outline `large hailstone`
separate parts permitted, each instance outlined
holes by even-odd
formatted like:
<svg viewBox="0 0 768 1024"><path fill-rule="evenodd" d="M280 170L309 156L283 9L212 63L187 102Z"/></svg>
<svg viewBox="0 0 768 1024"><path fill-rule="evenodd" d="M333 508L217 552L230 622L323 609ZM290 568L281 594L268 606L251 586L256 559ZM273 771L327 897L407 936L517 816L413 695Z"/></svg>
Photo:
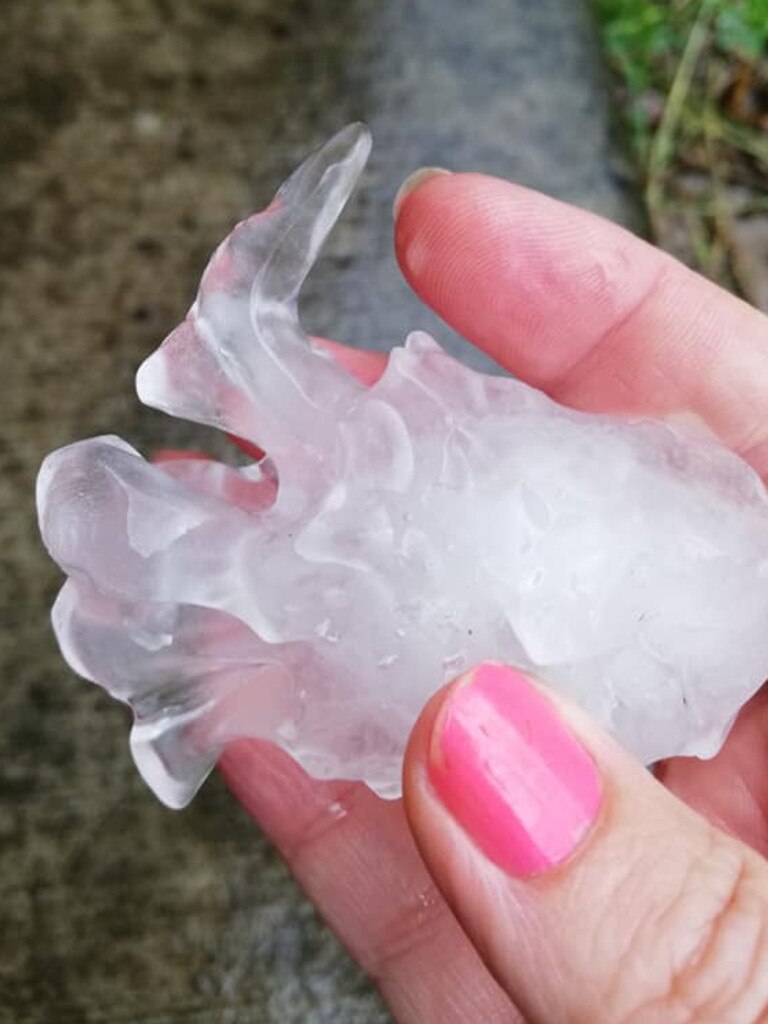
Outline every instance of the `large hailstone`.
<svg viewBox="0 0 768 1024"><path fill-rule="evenodd" d="M484 659L522 666L580 702L646 763L674 754L714 755L734 716L768 674L768 501L756 473L727 449L663 423L574 412L516 380L480 375L446 355L430 337L417 332L392 353L381 381L366 389L305 337L296 315L299 289L364 166L371 145L365 128L352 125L309 159L284 185L267 211L240 224L213 254L188 317L138 371L137 388L143 402L178 416L212 425L261 446L270 456L244 469L191 459L153 466L120 438L101 436L51 453L39 473L38 502L43 538L68 577L52 611L55 631L69 665L133 708L132 753L144 778L164 803L177 808L189 801L229 740L247 735L273 740L318 778L361 779L382 796L397 796L405 739L425 701L442 683Z"/></svg>

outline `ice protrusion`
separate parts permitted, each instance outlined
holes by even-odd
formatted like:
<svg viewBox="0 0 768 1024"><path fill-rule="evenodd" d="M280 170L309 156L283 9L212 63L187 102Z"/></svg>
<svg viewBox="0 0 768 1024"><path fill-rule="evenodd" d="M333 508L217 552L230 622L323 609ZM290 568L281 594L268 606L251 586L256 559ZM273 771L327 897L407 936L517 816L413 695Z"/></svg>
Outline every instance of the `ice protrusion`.
<svg viewBox="0 0 768 1024"><path fill-rule="evenodd" d="M360 175L370 153L370 135L363 125L351 125L302 165L279 190L268 209L240 223L215 252L203 276L198 295L186 319L142 365L137 373L137 391L142 401L171 414L224 429L263 447L275 458L287 452L296 460L302 452L325 453L333 437L335 420L362 389L350 375L311 346L298 320L298 297L301 286Z"/></svg>

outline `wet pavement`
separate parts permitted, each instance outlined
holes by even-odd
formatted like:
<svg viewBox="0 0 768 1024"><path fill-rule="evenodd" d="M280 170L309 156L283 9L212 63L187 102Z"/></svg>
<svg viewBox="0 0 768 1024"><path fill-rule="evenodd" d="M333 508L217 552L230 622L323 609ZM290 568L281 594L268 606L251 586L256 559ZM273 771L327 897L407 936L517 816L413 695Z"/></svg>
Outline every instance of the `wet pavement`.
<svg viewBox="0 0 768 1024"><path fill-rule="evenodd" d="M31 501L34 473L46 451L83 436L114 431L142 448L203 443L213 453L224 451L220 439L138 407L131 382L136 366L186 311L207 254L235 220L265 203L281 179L314 145L349 120L363 118L373 129L376 150L358 196L311 279L304 307L309 330L382 348L423 326L477 362L418 302L399 279L391 250L390 204L401 178L421 164L478 169L510 177L631 223L637 221L610 131L605 82L584 8L574 0L314 0L124 0L5 0L0 10L0 348L0 944L0 1022L19 1024L321 1024L375 1024L389 1019L369 986L303 900L279 860L215 778L187 812L174 814L161 807L138 780L127 751L128 714L67 671L52 642L47 613L60 579L39 545Z"/></svg>

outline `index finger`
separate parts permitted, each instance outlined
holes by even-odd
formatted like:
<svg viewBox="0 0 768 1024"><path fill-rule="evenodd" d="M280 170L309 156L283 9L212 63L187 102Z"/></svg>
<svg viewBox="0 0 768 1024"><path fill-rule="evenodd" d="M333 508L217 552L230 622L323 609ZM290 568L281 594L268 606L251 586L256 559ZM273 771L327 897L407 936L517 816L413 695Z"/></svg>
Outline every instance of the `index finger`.
<svg viewBox="0 0 768 1024"><path fill-rule="evenodd" d="M516 375L568 405L586 410L698 418L764 475L768 474L768 318L624 229L596 215L504 181L478 174L444 174L426 179L399 201L395 240L400 266L413 289L448 323Z"/></svg>

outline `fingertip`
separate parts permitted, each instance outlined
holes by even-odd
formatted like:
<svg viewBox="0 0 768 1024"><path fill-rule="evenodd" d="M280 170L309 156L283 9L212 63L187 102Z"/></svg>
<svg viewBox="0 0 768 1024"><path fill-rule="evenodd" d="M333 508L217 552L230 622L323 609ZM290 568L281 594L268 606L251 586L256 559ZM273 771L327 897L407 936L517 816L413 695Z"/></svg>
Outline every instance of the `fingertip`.
<svg viewBox="0 0 768 1024"><path fill-rule="evenodd" d="M438 729L438 721L450 705L451 697L456 687L473 675L471 671L442 687L432 695L422 710L410 734L404 757L403 768L403 792L406 809L416 792L428 784L427 770L430 759L434 753L433 748Z"/></svg>
<svg viewBox="0 0 768 1024"><path fill-rule="evenodd" d="M406 278L417 292L428 267L427 256L440 254L440 232L445 214L452 216L457 207L463 203L467 194L466 179L477 176L463 173L428 175L423 178L421 170L408 177L399 190L394 203L395 223L395 249L399 264Z"/></svg>
<svg viewBox="0 0 768 1024"><path fill-rule="evenodd" d="M502 664L487 662L448 688L432 720L428 748L421 748L431 789L441 804L484 854L507 874L521 878L551 870L571 856L597 820L603 800L603 788L599 769L590 753L563 718L558 707L523 672Z"/></svg>
<svg viewBox="0 0 768 1024"><path fill-rule="evenodd" d="M160 465L171 462L195 460L193 461L210 461L213 456L198 450L190 450L168 449L161 448L154 451L151 456L150 461L155 465Z"/></svg>
<svg viewBox="0 0 768 1024"><path fill-rule="evenodd" d="M416 170L406 177L399 189L393 202L393 219L397 221L402 207L406 199L429 180L435 178L453 173L443 167L427 166Z"/></svg>
<svg viewBox="0 0 768 1024"><path fill-rule="evenodd" d="M366 349L355 348L334 340L317 337L312 337L312 344L326 352L362 384L366 386L371 386L380 378L387 363L387 354Z"/></svg>

